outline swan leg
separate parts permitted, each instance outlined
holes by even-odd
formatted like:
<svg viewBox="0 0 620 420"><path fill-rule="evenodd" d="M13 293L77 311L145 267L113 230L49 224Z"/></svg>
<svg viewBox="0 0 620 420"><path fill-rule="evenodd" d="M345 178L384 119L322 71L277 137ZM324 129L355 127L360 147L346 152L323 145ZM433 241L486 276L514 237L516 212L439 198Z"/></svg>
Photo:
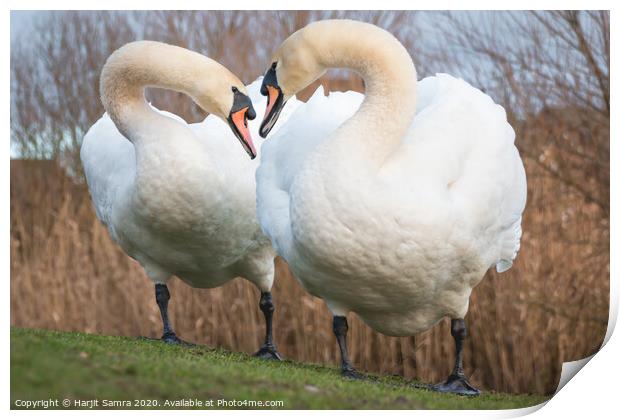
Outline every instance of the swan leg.
<svg viewBox="0 0 620 420"><path fill-rule="evenodd" d="M254 356L268 360L283 360L281 356L277 351L275 344L273 343L272 330L272 320L275 307L272 300L271 292L261 292L261 297L259 302L259 306L265 318L266 330L265 342Z"/></svg>
<svg viewBox="0 0 620 420"><path fill-rule="evenodd" d="M175 332L171 329L168 313L168 303L170 299L170 294L166 284L155 284L155 295L157 304L159 308L163 324L163 333L161 340L170 344L188 344L176 336Z"/></svg>
<svg viewBox="0 0 620 420"><path fill-rule="evenodd" d="M348 353L346 337L348 330L348 324L346 316L333 316L333 330L340 349L341 357L341 370L342 376L348 379L362 379L365 377L357 371L353 366L349 358Z"/></svg>
<svg viewBox="0 0 620 420"><path fill-rule="evenodd" d="M455 365L452 372L444 382L431 386L432 390L440 392L454 393L462 395L476 396L480 394L479 390L470 384L464 373L462 356L463 342L467 335L466 325L464 319L451 319L451 334L455 341L456 353Z"/></svg>

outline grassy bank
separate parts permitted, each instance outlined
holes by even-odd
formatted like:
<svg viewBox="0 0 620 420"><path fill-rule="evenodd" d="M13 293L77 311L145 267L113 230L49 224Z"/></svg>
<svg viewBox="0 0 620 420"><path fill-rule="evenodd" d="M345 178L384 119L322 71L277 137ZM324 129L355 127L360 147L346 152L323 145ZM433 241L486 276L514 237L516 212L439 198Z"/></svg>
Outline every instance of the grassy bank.
<svg viewBox="0 0 620 420"><path fill-rule="evenodd" d="M443 395L418 388L421 384L411 383L395 377L376 378L372 381L349 381L341 379L337 370L314 365L291 362L270 362L255 359L247 355L202 347L181 347L140 339L12 328L11 333L11 402L14 407L17 400L88 400L97 399L100 409L104 401L130 401L135 408L135 400L150 400L144 404L164 407L167 401L191 400L212 401L214 408L222 408L220 400L282 401L283 408L290 409L362 408L373 409L489 409L526 407L545 401L543 396L498 394L487 392L476 398Z"/></svg>

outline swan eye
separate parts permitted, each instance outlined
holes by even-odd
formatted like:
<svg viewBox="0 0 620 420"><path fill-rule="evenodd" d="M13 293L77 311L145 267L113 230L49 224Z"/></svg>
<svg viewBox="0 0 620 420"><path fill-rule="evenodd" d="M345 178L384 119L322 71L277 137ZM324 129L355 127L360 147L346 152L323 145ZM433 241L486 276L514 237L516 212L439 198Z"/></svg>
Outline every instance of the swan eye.
<svg viewBox="0 0 620 420"><path fill-rule="evenodd" d="M277 65L277 62L273 62L271 66L271 69L275 70Z"/></svg>
<svg viewBox="0 0 620 420"><path fill-rule="evenodd" d="M232 88L232 92L235 93L239 92L238 91L238 89L237 88L233 86Z"/></svg>

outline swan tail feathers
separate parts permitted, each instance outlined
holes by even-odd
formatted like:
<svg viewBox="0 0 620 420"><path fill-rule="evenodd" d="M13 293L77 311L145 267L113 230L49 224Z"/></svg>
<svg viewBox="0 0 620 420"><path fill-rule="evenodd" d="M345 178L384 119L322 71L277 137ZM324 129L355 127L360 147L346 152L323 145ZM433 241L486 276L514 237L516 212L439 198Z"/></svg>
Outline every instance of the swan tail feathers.
<svg viewBox="0 0 620 420"><path fill-rule="evenodd" d="M511 268L513 264L511 260L507 260L503 259L497 262L496 266L496 270L498 273L502 273L507 271Z"/></svg>
<svg viewBox="0 0 620 420"><path fill-rule="evenodd" d="M500 259L496 262L496 269L498 273L502 273L510 269L520 249L520 244L522 233L521 223L522 219L520 216L511 227L507 229L502 238L501 253Z"/></svg>

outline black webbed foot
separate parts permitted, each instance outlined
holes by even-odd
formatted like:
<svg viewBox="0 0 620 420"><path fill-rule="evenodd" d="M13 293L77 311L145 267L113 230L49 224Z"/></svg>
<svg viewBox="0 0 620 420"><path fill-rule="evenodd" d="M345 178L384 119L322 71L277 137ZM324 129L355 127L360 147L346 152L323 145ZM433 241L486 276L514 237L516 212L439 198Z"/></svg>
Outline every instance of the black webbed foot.
<svg viewBox="0 0 620 420"><path fill-rule="evenodd" d="M174 332L166 332L168 333L164 333L160 340L164 342L164 343L176 345L191 346L189 347L195 346L195 344L188 342L185 341L179 338L178 337Z"/></svg>
<svg viewBox="0 0 620 420"><path fill-rule="evenodd" d="M452 393L460 395L472 396L476 396L480 394L480 390L479 390L469 383L468 379L464 376L453 374L451 374L446 381L435 385L431 385L430 389L434 391L448 393Z"/></svg>
<svg viewBox="0 0 620 420"><path fill-rule="evenodd" d="M359 372L354 368L351 366L347 366L349 367L343 367L341 370L341 374L344 379L353 380L364 380L368 378L363 374Z"/></svg>
<svg viewBox="0 0 620 420"><path fill-rule="evenodd" d="M278 353L276 347L272 346L263 345L254 355L254 357L257 357L266 360L274 360L281 361L283 360L282 356Z"/></svg>
<svg viewBox="0 0 620 420"><path fill-rule="evenodd" d="M167 344L176 345L181 345L191 347L196 346L196 344L185 341L181 339L174 333L166 333L160 338L154 338L142 336L137 337L142 340L155 341L160 341Z"/></svg>
<svg viewBox="0 0 620 420"><path fill-rule="evenodd" d="M454 340L455 344L456 353L454 369L447 379L447 380L439 384L429 386L429 389L439 392L452 393L460 395L475 396L479 395L480 391L470 384L464 373L462 351L463 353L463 342L467 335L467 331L464 319L451 319L451 334Z"/></svg>

